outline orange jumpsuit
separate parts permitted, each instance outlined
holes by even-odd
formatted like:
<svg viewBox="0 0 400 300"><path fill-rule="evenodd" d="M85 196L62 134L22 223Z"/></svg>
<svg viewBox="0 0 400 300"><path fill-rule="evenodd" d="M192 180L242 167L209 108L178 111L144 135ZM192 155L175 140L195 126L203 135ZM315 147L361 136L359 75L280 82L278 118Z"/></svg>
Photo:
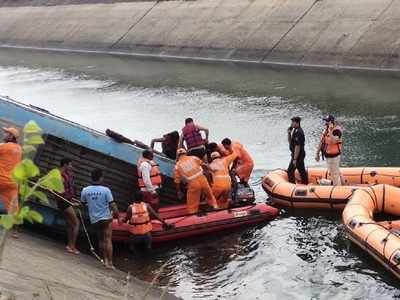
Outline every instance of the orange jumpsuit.
<svg viewBox="0 0 400 300"><path fill-rule="evenodd" d="M231 188L231 178L229 172L229 167L231 164L237 157L236 153L231 154L231 155L221 158L214 159L210 164L209 167L212 173L213 180L212 189L214 195L217 201L219 208L228 208L229 204L229 199Z"/></svg>
<svg viewBox="0 0 400 300"><path fill-rule="evenodd" d="M22 149L20 145L13 143L2 143L0 146L0 197L6 210L12 213L18 211L18 187L16 183L12 180L12 172L14 168L17 164L21 162L22 156Z"/></svg>
<svg viewBox="0 0 400 300"><path fill-rule="evenodd" d="M175 183L181 183L182 181L187 183L187 208L189 213L197 213L200 202L200 198L202 193L204 193L206 197L208 204L214 208L218 208L216 200L213 194L209 184L205 176L204 177L202 166L203 162L198 157L185 155L180 157L175 167Z"/></svg>
<svg viewBox="0 0 400 300"><path fill-rule="evenodd" d="M254 166L254 162L252 158L248 152L241 143L237 141L233 141L231 146L233 151L229 151L225 149L222 145L219 145L219 149L220 153L224 156L226 156L232 153L233 152L237 154L238 161L237 164L236 169L236 173L240 180L247 183L249 180Z"/></svg>

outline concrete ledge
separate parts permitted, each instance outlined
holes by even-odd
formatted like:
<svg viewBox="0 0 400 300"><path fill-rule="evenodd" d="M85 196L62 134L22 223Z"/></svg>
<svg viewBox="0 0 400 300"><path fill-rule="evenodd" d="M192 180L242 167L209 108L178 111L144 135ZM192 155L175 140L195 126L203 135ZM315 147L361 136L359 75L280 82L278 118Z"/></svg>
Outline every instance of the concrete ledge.
<svg viewBox="0 0 400 300"><path fill-rule="evenodd" d="M302 64L286 62L282 62L247 60L219 59L215 58L194 56L177 56L158 54L151 54L150 51L141 52L108 51L87 50L81 49L45 48L5 45L0 45L0 49L14 49L38 51L46 52L82 54L89 55L109 55L117 57L128 57L139 58L162 61L183 61L197 63L220 64L234 64L261 68L265 67L278 70L283 69L294 69L310 71L322 71L332 73L343 72L356 74L358 73L396 77L400 76L400 68L385 68L363 67L339 65L309 64L302 63Z"/></svg>
<svg viewBox="0 0 400 300"><path fill-rule="evenodd" d="M151 2L154 0L49 0L0 0L0 6L7 7L35 6L45 6L68 5L92 4L110 4L128 2ZM160 0L163 1L170 1L168 0ZM190 1L196 1L194 0L187 0Z"/></svg>

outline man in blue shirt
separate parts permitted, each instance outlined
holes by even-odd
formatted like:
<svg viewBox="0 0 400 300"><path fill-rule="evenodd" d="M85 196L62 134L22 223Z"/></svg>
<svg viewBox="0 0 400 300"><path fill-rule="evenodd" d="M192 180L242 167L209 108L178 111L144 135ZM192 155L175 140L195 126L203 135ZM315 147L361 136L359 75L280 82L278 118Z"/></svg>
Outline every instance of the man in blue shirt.
<svg viewBox="0 0 400 300"><path fill-rule="evenodd" d="M99 245L100 251L103 256L105 265L107 268L114 269L112 259L113 255L112 236L112 222L113 216L121 220L118 216L118 209L116 204L114 201L111 191L108 187L101 185L103 178L103 172L99 169L94 169L91 174L92 181L93 181L92 185L85 187L81 193L81 202L87 204L91 224L94 225L98 233Z"/></svg>

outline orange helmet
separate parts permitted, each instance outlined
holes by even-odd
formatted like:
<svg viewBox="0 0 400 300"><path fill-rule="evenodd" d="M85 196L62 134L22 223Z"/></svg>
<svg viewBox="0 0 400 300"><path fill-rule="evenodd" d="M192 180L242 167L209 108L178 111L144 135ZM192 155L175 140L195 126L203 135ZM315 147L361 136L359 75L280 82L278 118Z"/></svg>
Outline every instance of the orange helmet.
<svg viewBox="0 0 400 300"><path fill-rule="evenodd" d="M12 135L17 139L18 139L20 134L19 135L19 130L13 127L4 127L2 128L4 132L10 133Z"/></svg>

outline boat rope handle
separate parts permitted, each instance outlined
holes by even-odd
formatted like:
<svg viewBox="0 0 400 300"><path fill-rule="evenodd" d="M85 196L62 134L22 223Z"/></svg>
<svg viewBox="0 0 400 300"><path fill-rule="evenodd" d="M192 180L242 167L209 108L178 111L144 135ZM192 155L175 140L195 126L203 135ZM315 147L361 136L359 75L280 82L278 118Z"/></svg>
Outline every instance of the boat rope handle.
<svg viewBox="0 0 400 300"><path fill-rule="evenodd" d="M320 200L322 199L317 193L315 189L316 188L311 188L310 191L312 193Z"/></svg>
<svg viewBox="0 0 400 300"><path fill-rule="evenodd" d="M389 236L393 233L389 230L388 234L386 236L382 241L382 243L384 243L383 251L381 252L383 252L383 256L385 256L386 245L387 245L388 240Z"/></svg>

